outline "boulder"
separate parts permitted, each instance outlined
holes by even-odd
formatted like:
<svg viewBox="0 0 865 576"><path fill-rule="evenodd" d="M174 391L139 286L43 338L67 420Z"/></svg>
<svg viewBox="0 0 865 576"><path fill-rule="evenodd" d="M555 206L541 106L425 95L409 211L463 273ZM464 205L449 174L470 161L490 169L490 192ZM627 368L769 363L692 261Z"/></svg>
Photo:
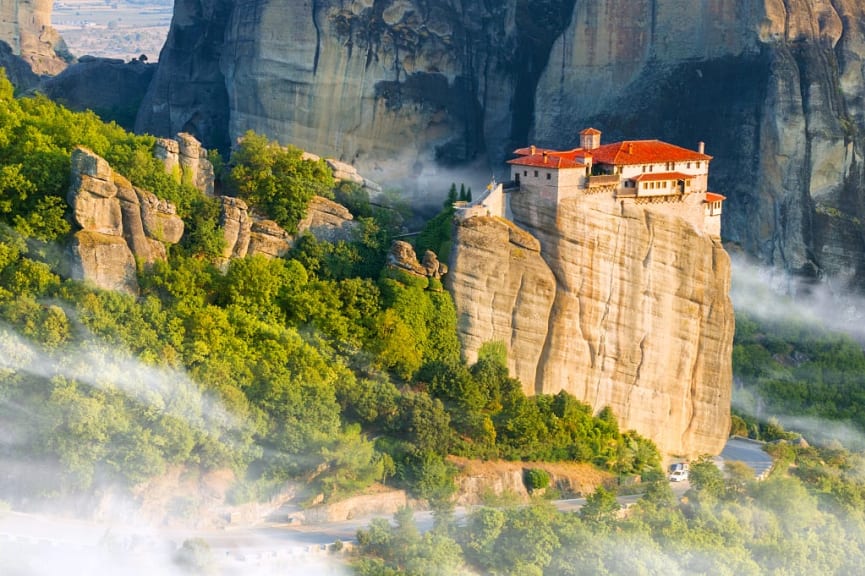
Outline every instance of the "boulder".
<svg viewBox="0 0 865 576"><path fill-rule="evenodd" d="M137 295L139 290L135 260L124 238L120 236L103 234L95 231L81 230L74 235L71 246L72 260L72 275L74 279L91 283L100 288Z"/></svg>
<svg viewBox="0 0 865 576"><path fill-rule="evenodd" d="M259 254L271 257L280 257L285 255L291 247L291 238L289 234L275 222L271 220L253 220L251 227L249 247L248 254L252 255Z"/></svg>
<svg viewBox="0 0 865 576"><path fill-rule="evenodd" d="M397 240L393 242L386 260L388 266L395 269L404 271L416 276L423 277L428 277L426 268L418 261L414 248L408 242Z"/></svg>
<svg viewBox="0 0 865 576"><path fill-rule="evenodd" d="M315 196L310 200L306 216L298 225L298 235L308 231L319 240L331 242L354 240L359 226L353 219L352 214L342 205L323 197Z"/></svg>

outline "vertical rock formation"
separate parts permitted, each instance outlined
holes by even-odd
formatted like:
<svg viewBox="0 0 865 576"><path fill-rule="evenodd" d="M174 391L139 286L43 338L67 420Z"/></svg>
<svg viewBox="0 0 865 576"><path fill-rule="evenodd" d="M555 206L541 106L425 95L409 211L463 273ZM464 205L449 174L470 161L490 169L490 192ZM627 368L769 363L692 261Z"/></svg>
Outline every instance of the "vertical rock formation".
<svg viewBox="0 0 865 576"><path fill-rule="evenodd" d="M557 210L524 192L512 194L511 205L517 224L527 232L504 220L480 216L458 222L448 282L458 310L460 334L468 360L473 360L484 341L502 341L508 346L510 371L523 382L527 393L554 393L563 389L598 409L610 405L624 428L632 428L655 441L663 452L691 456L719 452L728 434L732 378L731 356L734 321L729 297L730 261L720 243L660 209L624 208L588 195L561 201Z"/></svg>
<svg viewBox="0 0 865 576"><path fill-rule="evenodd" d="M534 79L541 71L552 42L565 25L575 0L512 0L500 3L404 0L381 1L363 0L290 3L262 0L244 4L222 0L179 0L175 5L175 19L160 61L159 70L138 119L138 128L166 136L181 130L192 132L210 146L225 146L250 128L279 140L355 165L375 180L414 180L419 176L438 176L439 166L472 161L490 151L498 160L526 136L528 125L522 118L513 126L512 107L531 108Z"/></svg>
<svg viewBox="0 0 865 576"><path fill-rule="evenodd" d="M228 95L220 63L223 53L230 57L225 45L226 26L235 3L231 0L180 0L174 3L174 14L166 43L160 54L158 69L139 112L136 122L136 131L152 133L164 137L171 137L180 132L186 132L194 135L209 147L228 150L231 140L228 132L229 112Z"/></svg>
<svg viewBox="0 0 865 576"><path fill-rule="evenodd" d="M81 229L75 233L71 248L73 259L73 278L91 282L101 288L138 294L136 259L148 264L166 257L165 244L178 243L185 229L172 204L158 199L152 193L133 187L129 181L113 171L105 160L85 148L78 147L72 153L71 183L67 199L72 209L74 221Z"/></svg>
<svg viewBox="0 0 865 576"><path fill-rule="evenodd" d="M168 173L174 175L178 180L187 182L208 196L213 197L215 176L213 166L208 158L207 151L195 137L187 133L179 133L173 139L163 138L158 138L154 150L154 155L162 161Z"/></svg>
<svg viewBox="0 0 865 576"><path fill-rule="evenodd" d="M556 279L550 268L541 256L539 241L507 220L494 217L476 216L457 222L446 285L454 298L458 314L458 327L464 354L469 362L476 362L478 349L486 342L501 341L507 345L510 373L522 382L527 393L532 394L536 391L535 382L549 330L550 316L557 292Z"/></svg>
<svg viewBox="0 0 865 576"><path fill-rule="evenodd" d="M287 4L274 1L177 0L173 26L137 126L166 136L188 130L212 146L224 147L248 128L357 166L377 180L440 175L440 167L488 156L495 170L514 148L531 143L564 149L577 143L577 128L595 124L609 136L658 138L689 147L704 139L716 159L711 188L726 194L725 236L771 264L811 276L832 275L862 287L865 268L865 241L859 229L865 215L863 176L865 101L865 5L855 0L594 0L506 0L499 3L445 0L322 0ZM421 195L444 187L416 185Z"/></svg>
<svg viewBox="0 0 865 576"><path fill-rule="evenodd" d="M725 238L740 244L767 263L812 277L827 275L841 278L861 289L865 258L865 244L858 226L863 216L862 156L865 151L862 68L865 51L865 4L851 0L810 0L745 2L738 0L693 3L673 0L607 1L577 4L568 30L558 39L536 90L535 141L566 147L577 140L560 129L574 122L601 125L613 138L628 133L662 138L688 146L705 139L715 158L712 187L728 196L724 225Z"/></svg>
<svg viewBox="0 0 865 576"><path fill-rule="evenodd" d="M65 68L67 63L61 55L68 56L68 49L60 36L51 25L51 13L54 0L4 0L0 5L0 41L6 42L12 48L12 53L21 57L30 65L34 73L39 75L50 74L57 74Z"/></svg>

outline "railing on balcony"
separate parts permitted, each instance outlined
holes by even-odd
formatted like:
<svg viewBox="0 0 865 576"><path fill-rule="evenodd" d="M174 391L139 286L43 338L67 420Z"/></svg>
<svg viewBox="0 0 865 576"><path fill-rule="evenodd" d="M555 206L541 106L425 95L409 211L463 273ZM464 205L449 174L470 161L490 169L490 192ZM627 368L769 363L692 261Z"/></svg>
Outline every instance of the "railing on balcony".
<svg viewBox="0 0 865 576"><path fill-rule="evenodd" d="M616 174L610 175L596 175L588 176L587 181L587 188L612 187L618 186L620 179L620 175Z"/></svg>

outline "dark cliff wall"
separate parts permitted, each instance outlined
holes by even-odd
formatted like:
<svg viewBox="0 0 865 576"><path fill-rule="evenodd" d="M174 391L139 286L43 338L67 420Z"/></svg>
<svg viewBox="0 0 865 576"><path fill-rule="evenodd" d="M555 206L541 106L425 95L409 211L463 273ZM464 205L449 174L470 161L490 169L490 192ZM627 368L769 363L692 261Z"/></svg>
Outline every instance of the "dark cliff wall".
<svg viewBox="0 0 865 576"><path fill-rule="evenodd" d="M562 147L575 145L578 131L589 124L604 131L604 140L651 136L694 148L701 139L713 157L711 187L727 196L723 235L768 263L811 276L830 275L860 285L865 247L860 227L863 218L862 169L865 85L862 69L865 47L865 6L854 0L509 0L500 2L441 0L177 0L173 25L155 77L138 117L137 128L167 135L183 130L197 134L207 145L223 147L248 128L354 164L373 179L413 181L442 174L440 168L485 159L499 174L511 149L530 143ZM414 200L420 204L430 192L419 185Z"/></svg>

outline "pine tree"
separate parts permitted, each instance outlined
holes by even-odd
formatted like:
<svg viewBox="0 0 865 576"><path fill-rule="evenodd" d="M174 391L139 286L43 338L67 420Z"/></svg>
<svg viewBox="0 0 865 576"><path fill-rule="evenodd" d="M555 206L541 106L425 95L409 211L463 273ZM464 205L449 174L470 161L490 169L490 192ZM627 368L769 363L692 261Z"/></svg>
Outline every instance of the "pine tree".
<svg viewBox="0 0 865 576"><path fill-rule="evenodd" d="M458 199L457 191L455 183L452 183L447 198L443 207L447 208L451 207Z"/></svg>

